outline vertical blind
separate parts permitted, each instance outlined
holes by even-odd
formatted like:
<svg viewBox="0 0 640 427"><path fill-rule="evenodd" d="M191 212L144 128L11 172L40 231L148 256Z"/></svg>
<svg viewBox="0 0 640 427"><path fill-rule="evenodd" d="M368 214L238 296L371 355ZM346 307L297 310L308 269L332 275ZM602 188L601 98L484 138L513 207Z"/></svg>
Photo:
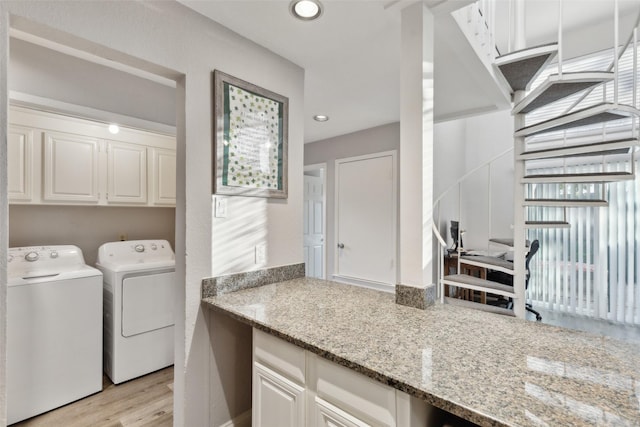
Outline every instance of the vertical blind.
<svg viewBox="0 0 640 427"><path fill-rule="evenodd" d="M572 225L567 229L529 229L529 240L539 239L541 249L531 262L531 274L527 296L533 304L552 310L636 325L640 324L640 179L637 175L634 180L605 184L529 184L528 197L538 198L595 199L605 198L609 203L608 207L568 208L528 207L527 218L536 221L565 219ZM631 162L635 162L636 170L640 165L638 160L629 155L624 156L586 157L577 161L539 161L528 164L527 173L579 173L609 171L631 171ZM582 143L630 136L634 125L627 120L534 138L527 142L530 147L563 144ZM633 80L639 77L633 73L632 49L628 49L620 61L620 103L633 105L632 88ZM613 61L613 51L609 50L568 62L563 71L592 70L604 70ZM527 123L531 124L563 113L577 99L577 95L527 116ZM593 91L577 109L606 100L613 101L613 89L609 83L606 88ZM551 66L538 80L541 81L556 70ZM640 92L635 105L640 105Z"/></svg>
<svg viewBox="0 0 640 427"><path fill-rule="evenodd" d="M551 310L577 314L631 324L640 324L640 179L606 184L604 194L609 203L609 207L567 208L566 219L571 225L569 229L538 229L529 231L529 240L539 239L540 249L531 262L531 275L527 296L533 303ZM557 184L559 185L530 186L530 196L538 198L600 198L602 189L600 184ZM562 209L531 207L528 214L531 220L562 220ZM600 165L585 164L566 167L568 173L594 172L601 170ZM624 171L629 169L629 161L620 160L609 164L608 170ZM558 173L560 167L537 169L536 173Z"/></svg>

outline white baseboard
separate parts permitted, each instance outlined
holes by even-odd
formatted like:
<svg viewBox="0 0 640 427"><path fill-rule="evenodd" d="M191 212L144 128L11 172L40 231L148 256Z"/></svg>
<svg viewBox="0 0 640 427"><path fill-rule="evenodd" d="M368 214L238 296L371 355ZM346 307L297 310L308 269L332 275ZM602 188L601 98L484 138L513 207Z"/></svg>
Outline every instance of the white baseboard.
<svg viewBox="0 0 640 427"><path fill-rule="evenodd" d="M342 283L354 285L367 288L390 293L395 293L395 285L391 285L386 283L372 281L343 276L333 274L332 280Z"/></svg>
<svg viewBox="0 0 640 427"><path fill-rule="evenodd" d="M248 410L229 421L219 426L221 427L251 427L251 410Z"/></svg>

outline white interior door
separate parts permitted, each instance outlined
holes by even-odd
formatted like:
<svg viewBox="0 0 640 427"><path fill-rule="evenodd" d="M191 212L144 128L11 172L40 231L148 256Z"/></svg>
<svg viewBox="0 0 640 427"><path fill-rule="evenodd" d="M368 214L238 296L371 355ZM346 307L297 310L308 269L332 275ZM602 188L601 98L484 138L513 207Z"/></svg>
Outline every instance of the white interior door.
<svg viewBox="0 0 640 427"><path fill-rule="evenodd" d="M336 235L337 249L335 266L337 279L353 279L364 284L396 286L396 168L395 151L354 158L336 160Z"/></svg>
<svg viewBox="0 0 640 427"><path fill-rule="evenodd" d="M304 256L306 276L325 279L325 242L324 217L325 213L324 202L324 179L320 177L304 175L304 209L303 228Z"/></svg>

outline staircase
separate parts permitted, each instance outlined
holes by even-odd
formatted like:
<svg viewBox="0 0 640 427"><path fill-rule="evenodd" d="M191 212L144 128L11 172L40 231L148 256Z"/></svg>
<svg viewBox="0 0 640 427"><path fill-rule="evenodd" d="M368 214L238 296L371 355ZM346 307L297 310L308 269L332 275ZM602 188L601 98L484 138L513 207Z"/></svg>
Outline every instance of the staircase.
<svg viewBox="0 0 640 427"><path fill-rule="evenodd" d="M608 203L603 197L599 199L546 199L526 197L528 184L540 185L574 183L592 183L604 185L611 182L635 179L634 150L639 144L638 138L633 135L625 139L608 140L603 136L602 140L588 144L566 145L561 137L555 146L542 149L528 149L527 140L534 136L623 119L631 120L640 117L640 111L633 106L617 104L617 89L615 102L605 102L576 110L532 125L524 126L525 116L533 111L577 93L590 90L615 79L614 72L593 71L572 73L562 73L561 64L559 73L551 75L541 84L527 94L530 85L558 53L558 45L554 43L516 51L496 58L495 65L505 85L511 93L514 101L512 111L515 123L514 142L514 153L516 188L513 239L500 239L494 242L511 248L514 252L514 264L497 258L459 255L458 272L465 264L504 272L515 277L513 287L464 274L446 275L441 280L442 284L491 294L514 300L514 310L507 310L468 301L461 303L449 298L450 302L489 311L524 317L525 281L524 260L526 253L526 230L536 228L566 228L571 226L565 219L549 221L531 221L526 218L527 207L543 207L553 209L562 209L566 219L566 209L593 206L607 207ZM531 174L527 173L528 162L545 159L557 159L566 160L584 156L602 156L602 171L591 173L573 173ZM624 172L607 171L605 157L614 154L629 154L631 170Z"/></svg>

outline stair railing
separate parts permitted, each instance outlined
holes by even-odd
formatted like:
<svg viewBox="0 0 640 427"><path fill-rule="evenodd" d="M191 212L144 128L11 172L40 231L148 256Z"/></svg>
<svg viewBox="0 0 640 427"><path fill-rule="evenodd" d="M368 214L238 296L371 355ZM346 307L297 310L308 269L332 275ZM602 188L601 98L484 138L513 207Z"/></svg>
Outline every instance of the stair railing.
<svg viewBox="0 0 640 427"><path fill-rule="evenodd" d="M464 174L442 192L439 196L435 198L433 204L434 220L432 223L433 232L438 241L438 267L437 278L441 301L444 297L444 291L442 282L444 275L444 250L447 246L446 240L442 236L439 230L439 226L441 221L441 203L445 197L449 195L453 190L457 189L458 193L458 210L457 217L460 222L462 214L462 185L465 181L483 168L487 168L487 184L488 228L488 236L491 237L491 222L492 214L491 210L492 192L491 166L496 162L506 155L513 152L513 146L487 161L477 166ZM460 238L463 232L461 224L459 224L458 231L458 252L461 249ZM460 271L460 256L458 256L458 271Z"/></svg>
<svg viewBox="0 0 640 427"><path fill-rule="evenodd" d="M473 27L475 36L480 40L480 44L485 51L484 54L489 57L491 62L500 54L495 43L495 20L496 0L479 0L466 7L467 19L467 23Z"/></svg>
<svg viewBox="0 0 640 427"><path fill-rule="evenodd" d="M443 282L444 274L444 251L447 245L446 242L441 235L434 221L432 219L432 229L435 236L437 240L438 246L438 253L437 257L438 261L437 278L438 287L437 287L441 303L445 302L444 301L444 286Z"/></svg>
<svg viewBox="0 0 640 427"><path fill-rule="evenodd" d="M640 14L639 14L634 25L634 29L623 46L614 55L614 59L605 71L609 72L614 70L616 77L618 73L618 62L632 43L633 45L634 59L637 58L637 31L640 26ZM577 106L592 93L595 88L594 86L586 91L573 103L563 113L563 115L570 113ZM633 78L633 90L636 91L637 83L637 79ZM634 71L636 66L637 62L638 61L634 60ZM605 84L603 92L606 93L606 86ZM617 35L618 31L616 29L616 44L617 42ZM637 73L635 73L636 77Z"/></svg>

